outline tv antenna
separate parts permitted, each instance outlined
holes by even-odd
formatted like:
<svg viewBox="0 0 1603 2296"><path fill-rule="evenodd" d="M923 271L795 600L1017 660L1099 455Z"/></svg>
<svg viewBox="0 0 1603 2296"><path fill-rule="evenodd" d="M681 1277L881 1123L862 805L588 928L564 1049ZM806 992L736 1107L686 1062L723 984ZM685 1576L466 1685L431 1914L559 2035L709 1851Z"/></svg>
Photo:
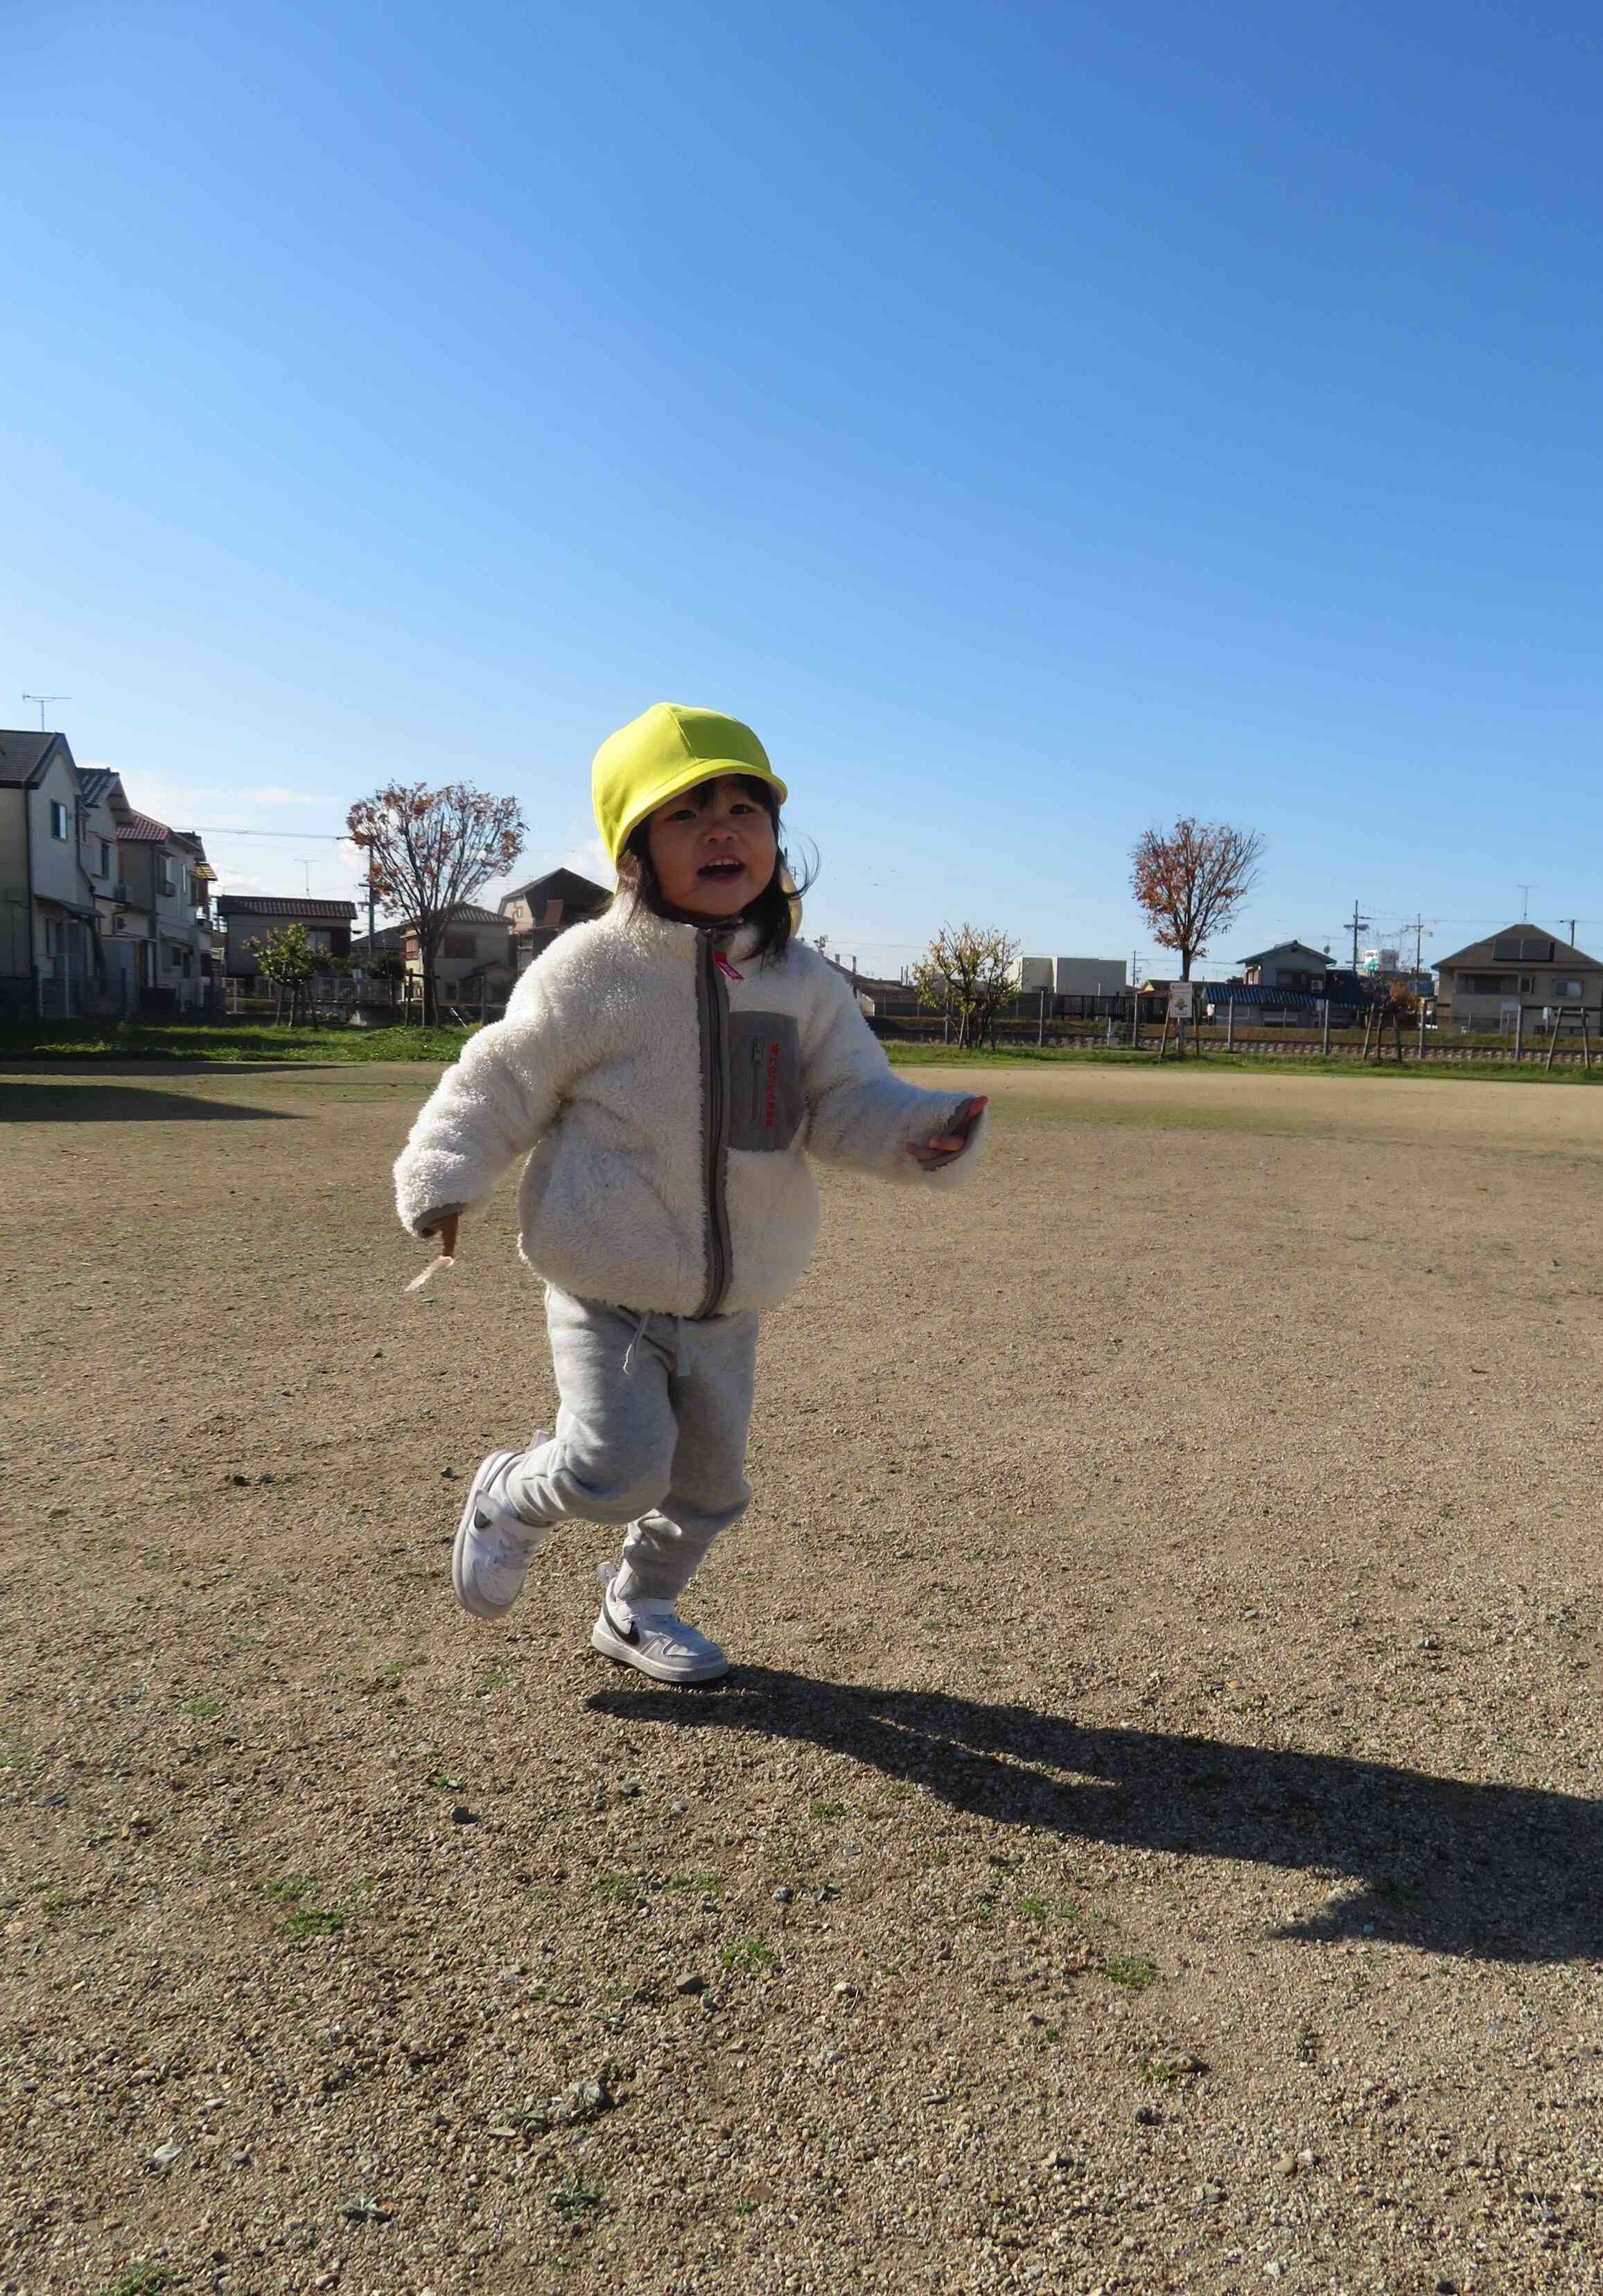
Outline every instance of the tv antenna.
<svg viewBox="0 0 1603 2296"><path fill-rule="evenodd" d="M1522 893L1522 921L1528 921L1528 898L1530 890L1533 889L1533 885L1522 882L1519 888Z"/></svg>
<svg viewBox="0 0 1603 2296"><path fill-rule="evenodd" d="M40 714L40 730L42 734L46 730L45 715L45 704L73 698L63 694L42 695L24 693L21 697L24 701L37 703Z"/></svg>

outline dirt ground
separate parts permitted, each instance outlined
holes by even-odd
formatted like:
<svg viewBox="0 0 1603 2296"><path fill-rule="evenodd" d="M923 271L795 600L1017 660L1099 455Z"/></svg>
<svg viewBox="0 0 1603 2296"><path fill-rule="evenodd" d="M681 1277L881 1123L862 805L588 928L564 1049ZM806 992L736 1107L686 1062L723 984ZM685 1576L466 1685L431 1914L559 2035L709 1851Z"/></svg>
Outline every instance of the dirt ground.
<svg viewBox="0 0 1603 2296"><path fill-rule="evenodd" d="M1570 1089L1353 1078L996 1071L990 1160L966 1195L917 1198L833 1177L813 1273L765 1330L752 1451L757 1500L685 1604L737 1661L721 1691L660 1692L588 1652L603 1533L559 1532L504 1626L459 1613L445 1570L464 1477L552 1409L537 1284L514 1260L508 1191L473 1232L456 1274L406 1297L420 1254L392 1222L387 1168L429 1076L368 1069L19 1078L0 1087L12 1427L1 1624L0 2290L468 2296L522 2292L1076 2290L1561 2291L1603 2287L1603 1818L1599 1800L1598 1324L1603 1096Z"/></svg>

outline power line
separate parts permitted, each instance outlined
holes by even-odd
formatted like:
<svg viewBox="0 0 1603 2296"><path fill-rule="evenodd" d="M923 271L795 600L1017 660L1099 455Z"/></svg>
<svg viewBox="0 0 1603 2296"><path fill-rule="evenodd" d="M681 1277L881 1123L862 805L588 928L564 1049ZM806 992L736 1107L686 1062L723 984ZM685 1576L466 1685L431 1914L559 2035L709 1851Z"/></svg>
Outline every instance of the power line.
<svg viewBox="0 0 1603 2296"><path fill-rule="evenodd" d="M339 844L349 841L348 833L311 832L300 831L274 832L252 829L194 826L187 833L197 835L265 837L299 840L302 841L326 841Z"/></svg>

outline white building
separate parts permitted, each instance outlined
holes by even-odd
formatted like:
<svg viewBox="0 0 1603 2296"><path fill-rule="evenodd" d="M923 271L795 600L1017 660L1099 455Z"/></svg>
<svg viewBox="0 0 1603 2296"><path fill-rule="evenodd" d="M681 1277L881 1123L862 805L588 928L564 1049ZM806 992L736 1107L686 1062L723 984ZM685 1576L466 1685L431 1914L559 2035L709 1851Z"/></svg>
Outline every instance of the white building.
<svg viewBox="0 0 1603 2296"><path fill-rule="evenodd" d="M1128 960L1120 958L1022 956L1015 959L1011 968L1014 982L1023 994L1046 993L1059 996L1112 996L1123 991L1129 984Z"/></svg>

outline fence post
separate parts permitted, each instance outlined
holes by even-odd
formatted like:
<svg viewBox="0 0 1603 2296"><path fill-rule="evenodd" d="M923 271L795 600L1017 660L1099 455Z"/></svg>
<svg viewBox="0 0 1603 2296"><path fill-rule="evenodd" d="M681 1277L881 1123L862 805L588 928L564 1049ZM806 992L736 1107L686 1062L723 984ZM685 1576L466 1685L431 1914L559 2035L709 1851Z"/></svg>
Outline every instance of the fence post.
<svg viewBox="0 0 1603 2296"><path fill-rule="evenodd" d="M1523 1054L1523 1004L1517 1006L1515 1030L1515 1042L1514 1059L1517 1065L1522 1062Z"/></svg>
<svg viewBox="0 0 1603 2296"><path fill-rule="evenodd" d="M1234 1001L1232 997L1227 1001L1227 1023L1225 1046L1227 1052L1233 1051L1234 1042Z"/></svg>
<svg viewBox="0 0 1603 2296"><path fill-rule="evenodd" d="M1043 988L1040 993L1040 1007L1038 1020L1038 1046L1044 1046L1047 992Z"/></svg>
<svg viewBox="0 0 1603 2296"><path fill-rule="evenodd" d="M1426 1054L1426 1007L1424 1000L1421 996L1418 1006L1418 1058L1422 1063Z"/></svg>
<svg viewBox="0 0 1603 2296"><path fill-rule="evenodd" d="M1322 1054L1328 1057L1330 1052L1331 1028L1330 1000L1328 996L1321 1000L1322 1023L1322 1038L1321 1046Z"/></svg>

